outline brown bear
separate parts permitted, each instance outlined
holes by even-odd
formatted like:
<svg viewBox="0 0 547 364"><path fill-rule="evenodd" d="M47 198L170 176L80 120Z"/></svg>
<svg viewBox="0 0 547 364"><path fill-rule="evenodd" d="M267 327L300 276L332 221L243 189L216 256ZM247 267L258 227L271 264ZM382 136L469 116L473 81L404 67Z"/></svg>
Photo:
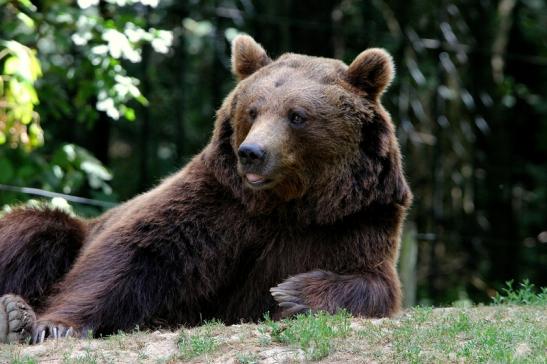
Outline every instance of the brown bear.
<svg viewBox="0 0 547 364"><path fill-rule="evenodd" d="M34 307L38 316L32 330L34 342L71 335L102 335L138 327L193 325L214 317L228 324L259 319L268 311L276 318L319 309L332 313L343 308L355 315L381 317L393 315L400 307L401 293L396 268L401 227L412 197L402 170L400 153L391 119L379 100L395 74L391 57L382 49L366 49L348 66L337 60L287 53L273 61L251 37L242 34L233 41L232 64L238 83L219 109L211 142L181 170L151 190L111 210L95 220L86 221L49 209L17 209L0 219L0 294L18 294ZM19 296L5 296L3 310L10 304L32 312ZM3 325L13 331L22 325L18 320Z"/></svg>

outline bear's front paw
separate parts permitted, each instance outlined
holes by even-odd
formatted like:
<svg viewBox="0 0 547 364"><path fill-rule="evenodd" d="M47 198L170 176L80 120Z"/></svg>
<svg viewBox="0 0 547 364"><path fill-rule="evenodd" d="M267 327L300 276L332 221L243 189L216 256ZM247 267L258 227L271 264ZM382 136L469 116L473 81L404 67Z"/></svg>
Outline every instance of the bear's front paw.
<svg viewBox="0 0 547 364"><path fill-rule="evenodd" d="M33 330L32 339L33 344L38 344L42 343L47 339L57 339L69 337L76 337L77 333L71 326L51 320L44 319L46 320L39 319L36 323Z"/></svg>
<svg viewBox="0 0 547 364"><path fill-rule="evenodd" d="M0 297L0 343L23 343L29 341L36 318L34 311L25 301L22 297L12 294L8 294Z"/></svg>
<svg viewBox="0 0 547 364"><path fill-rule="evenodd" d="M291 277L277 286L270 289L271 294L278 303L278 304L281 309L281 317L283 318L301 313L305 313L311 310L303 294L303 289L302 282L295 277Z"/></svg>
<svg viewBox="0 0 547 364"><path fill-rule="evenodd" d="M289 278L277 286L270 289L272 295L282 309L281 313L281 317L285 317L301 313L321 311L335 312L336 303L329 299L332 295L332 288L337 279L337 275L333 273L319 270L305 273L299 274Z"/></svg>

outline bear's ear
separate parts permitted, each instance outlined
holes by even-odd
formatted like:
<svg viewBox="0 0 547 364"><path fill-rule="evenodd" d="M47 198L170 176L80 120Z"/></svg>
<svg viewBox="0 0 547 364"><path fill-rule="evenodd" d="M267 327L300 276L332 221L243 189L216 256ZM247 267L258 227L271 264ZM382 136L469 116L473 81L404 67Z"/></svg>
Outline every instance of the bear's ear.
<svg viewBox="0 0 547 364"><path fill-rule="evenodd" d="M261 45L256 42L253 38L247 35L239 35L232 41L232 71L239 81L249 76L264 66L272 62Z"/></svg>
<svg viewBox="0 0 547 364"><path fill-rule="evenodd" d="M390 54L383 49L377 48L372 48L364 51L358 55L348 68L347 73L347 79L350 84L366 92L371 98L376 99L382 94L392 81L395 73L393 60Z"/></svg>

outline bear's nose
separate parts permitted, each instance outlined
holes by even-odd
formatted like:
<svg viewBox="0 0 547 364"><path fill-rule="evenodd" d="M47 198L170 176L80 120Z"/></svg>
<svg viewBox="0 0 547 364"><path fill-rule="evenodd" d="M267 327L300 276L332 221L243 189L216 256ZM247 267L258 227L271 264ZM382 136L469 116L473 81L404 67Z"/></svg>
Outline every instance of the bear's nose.
<svg viewBox="0 0 547 364"><path fill-rule="evenodd" d="M241 163L246 166L255 165L257 166L264 162L266 155L266 151L262 147L257 144L242 144L238 151L238 155Z"/></svg>

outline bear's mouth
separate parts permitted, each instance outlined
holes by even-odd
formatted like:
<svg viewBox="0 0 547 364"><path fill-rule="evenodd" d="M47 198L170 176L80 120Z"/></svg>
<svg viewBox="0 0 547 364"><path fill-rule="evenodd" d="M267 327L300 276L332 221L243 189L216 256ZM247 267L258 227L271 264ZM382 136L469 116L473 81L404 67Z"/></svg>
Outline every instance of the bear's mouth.
<svg viewBox="0 0 547 364"><path fill-rule="evenodd" d="M245 180L250 187L255 188L262 188L266 187L271 184L272 180L264 176L251 173L247 173L246 175L245 173Z"/></svg>

